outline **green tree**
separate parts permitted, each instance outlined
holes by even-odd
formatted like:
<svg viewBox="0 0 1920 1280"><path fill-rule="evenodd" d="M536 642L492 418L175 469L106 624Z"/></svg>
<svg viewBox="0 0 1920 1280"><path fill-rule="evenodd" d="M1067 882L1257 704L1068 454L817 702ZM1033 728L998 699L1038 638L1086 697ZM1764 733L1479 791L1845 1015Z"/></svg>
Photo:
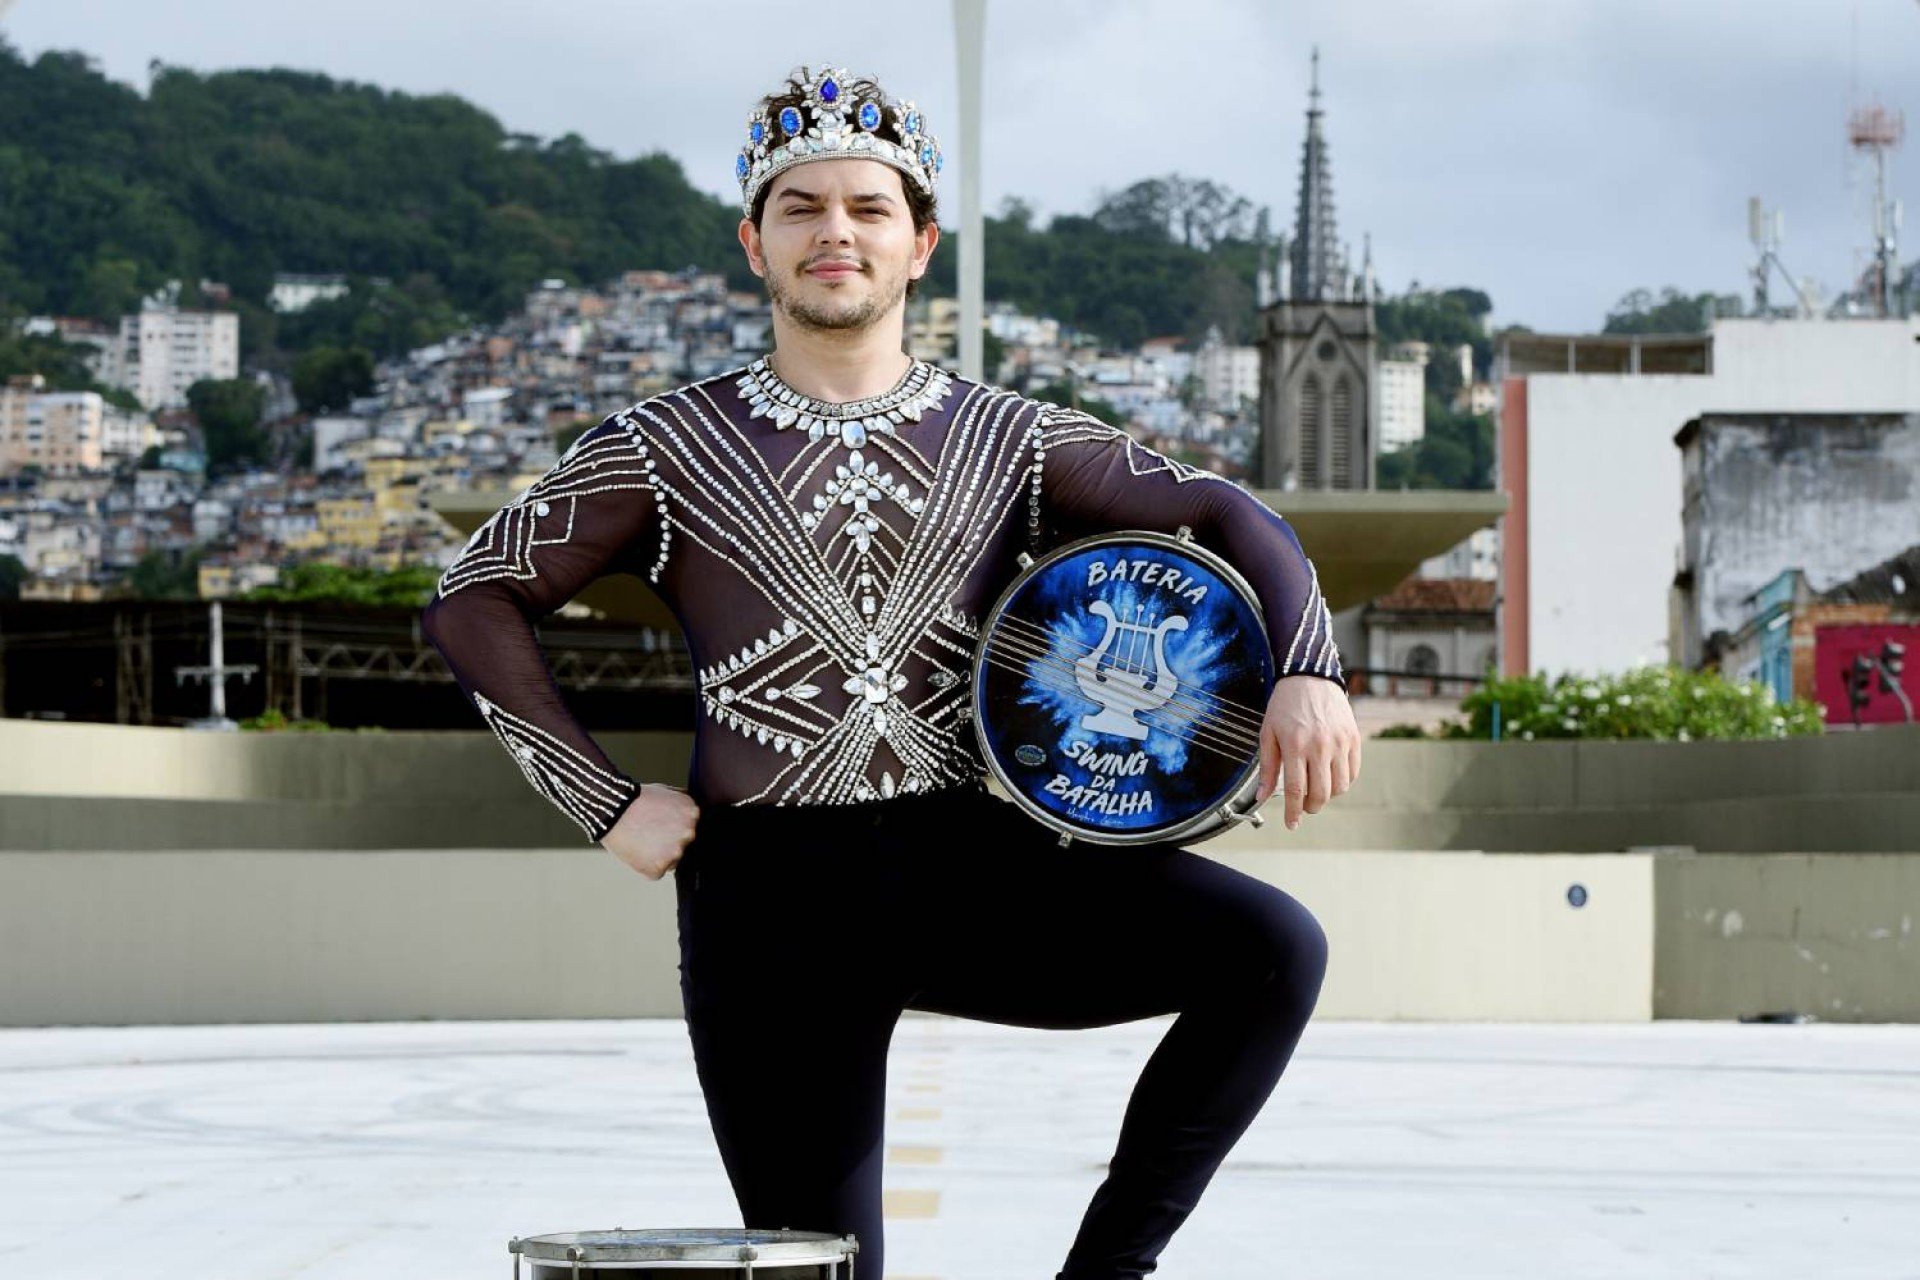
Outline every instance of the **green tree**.
<svg viewBox="0 0 1920 1280"><path fill-rule="evenodd" d="M284 569L277 584L253 588L239 598L250 601L314 601L388 607L421 607L426 603L438 581L439 571L430 565L408 565L392 570L309 561Z"/></svg>
<svg viewBox="0 0 1920 1280"><path fill-rule="evenodd" d="M373 390L373 361L369 352L359 347L340 348L331 346L319 346L303 353L294 364L291 381L296 400L303 411L317 413L345 409L354 397L368 395Z"/></svg>
<svg viewBox="0 0 1920 1280"><path fill-rule="evenodd" d="M137 598L149 600L198 598L198 568L206 553L206 547L195 546L179 553L163 550L152 551L141 557L128 573L127 584Z"/></svg>
<svg viewBox="0 0 1920 1280"><path fill-rule="evenodd" d="M1426 375L1426 390L1450 405L1463 383L1454 353L1463 345L1471 347L1475 375L1484 376L1491 367L1492 341L1484 325L1492 305L1487 293L1467 288L1436 290L1414 286L1404 294L1380 299L1374 308L1380 346L1384 353L1407 341L1423 341L1431 347Z"/></svg>
<svg viewBox="0 0 1920 1280"><path fill-rule="evenodd" d="M265 389L253 379L200 379L187 389L188 405L202 429L209 470L263 463L267 455L267 441L258 424L265 408Z"/></svg>
<svg viewBox="0 0 1920 1280"><path fill-rule="evenodd" d="M26 565L16 557L10 554L0 554L0 599L18 599L21 586L31 575Z"/></svg>
<svg viewBox="0 0 1920 1280"><path fill-rule="evenodd" d="M1412 444L1380 454L1377 461L1377 486L1388 489L1491 490L1495 449L1492 415L1451 412L1431 392L1426 398L1426 435Z"/></svg>
<svg viewBox="0 0 1920 1280"><path fill-rule="evenodd" d="M1713 316L1739 316L1744 312L1740 296L1705 293L1686 295L1669 286L1663 289L1657 298L1647 289L1636 289L1623 296L1606 317L1603 333L1644 334L1659 333L1680 334L1706 332Z"/></svg>

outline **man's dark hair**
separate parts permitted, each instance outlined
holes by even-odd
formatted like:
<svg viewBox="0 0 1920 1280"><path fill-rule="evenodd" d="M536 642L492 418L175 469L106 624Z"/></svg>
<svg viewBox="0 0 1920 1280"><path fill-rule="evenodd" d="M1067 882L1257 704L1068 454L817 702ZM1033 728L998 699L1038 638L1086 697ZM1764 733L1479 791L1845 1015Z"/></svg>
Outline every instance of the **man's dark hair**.
<svg viewBox="0 0 1920 1280"><path fill-rule="evenodd" d="M854 78L840 87L855 112L860 102L869 100L882 107L882 123L873 133L881 139L903 147L907 145L900 134L897 122L878 85L870 79ZM779 113L786 105L801 109L803 118L809 114L811 93L807 68L800 68L781 92L764 97L760 103L763 117L777 134ZM921 189L918 182L900 172L905 198L916 234L937 221L937 201L932 193ZM759 232L766 205L775 183L769 179L756 194L749 219ZM910 278L906 283L905 296L910 299L915 296L920 280ZM852 152L850 157L861 158L858 152Z"/></svg>

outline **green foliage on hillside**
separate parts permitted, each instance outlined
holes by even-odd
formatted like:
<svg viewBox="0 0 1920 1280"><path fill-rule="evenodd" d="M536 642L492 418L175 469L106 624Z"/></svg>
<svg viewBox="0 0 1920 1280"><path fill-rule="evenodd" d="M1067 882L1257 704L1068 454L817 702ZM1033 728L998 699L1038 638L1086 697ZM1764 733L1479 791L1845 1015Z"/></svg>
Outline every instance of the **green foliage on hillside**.
<svg viewBox="0 0 1920 1280"><path fill-rule="evenodd" d="M1430 344L1429 360L1425 372L1426 436L1409 446L1383 453L1377 458L1376 482L1380 488L1487 489L1492 488L1495 441L1491 415L1456 412L1450 407L1463 387L1463 376L1456 353L1463 344L1471 348L1474 376L1483 379L1490 375L1493 341L1484 324L1493 304L1485 292L1467 288L1432 290L1415 287L1405 294L1377 301L1374 311L1382 357L1401 342L1418 340Z"/></svg>
<svg viewBox="0 0 1920 1280"><path fill-rule="evenodd" d="M453 95L414 95L289 69L202 72L161 66L147 97L105 77L83 53L47 52L29 62L0 39L0 111L10 124L0 148L0 310L113 318L137 307L141 295L179 278L189 304L202 277L227 283L242 316L243 360L257 365L322 344L390 356L516 309L529 289L548 276L593 284L635 267L721 270L740 289L760 289L736 243L737 206L691 187L676 159L657 153L622 161L571 134L552 141L512 132L487 112ZM1231 342L1251 338L1254 270L1265 223L1242 198L1213 183L1172 176L1146 180L1102 201L1091 215L1058 215L1042 228L1017 201L986 223L989 293L1124 345L1161 333L1198 336L1217 323ZM275 272L346 273L353 293L294 315L275 315L265 305ZM952 294L958 237L949 235L936 253L927 289Z"/></svg>
<svg viewBox="0 0 1920 1280"><path fill-rule="evenodd" d="M1647 289L1636 289L1624 295L1607 316L1602 331L1606 333L1631 334L1681 334L1707 332L1714 316L1739 316L1744 312L1740 295L1686 294L1667 286L1657 297Z"/></svg>
<svg viewBox="0 0 1920 1280"><path fill-rule="evenodd" d="M438 580L439 571L430 565L410 564L393 570L305 561L284 570L278 584L254 588L237 598L249 601L316 601L377 606L419 608L427 602Z"/></svg>
<svg viewBox="0 0 1920 1280"><path fill-rule="evenodd" d="M447 308L494 320L518 306L529 288L549 276L596 282L632 266L702 266L752 280L731 237L737 214L689 185L677 161L661 153L620 161L571 134L551 142L510 132L491 115L452 95L418 96L291 70L201 72L162 66L147 97L106 78L85 55L48 51L29 63L0 41L0 117L9 121L0 151L0 295L11 310L111 317L137 307L140 296L172 279L225 281L248 319L267 326L265 303L275 271L342 272L397 281L400 297L448 322ZM372 336L328 331L329 339ZM379 298L369 287L364 312Z"/></svg>
<svg viewBox="0 0 1920 1280"><path fill-rule="evenodd" d="M241 317L242 363L295 375L304 409L336 407L365 385L361 369L471 326L503 319L546 277L596 284L630 268L721 270L736 288L760 290L736 242L737 206L691 187L678 161L660 152L623 161L571 134L549 141L516 131L455 95L415 95L289 69L202 72L160 65L147 96L105 77L85 54L48 51L29 62L0 38L0 232L0 314L49 313L111 319L136 308L142 296L177 278L185 305L197 305L200 279L224 282ZM1219 184L1169 173L1104 196L1089 214L1058 214L1042 225L1031 207L1014 199L985 221L988 294L1125 347L1160 334L1198 339L1216 325L1229 343L1253 340L1255 271L1272 244L1268 212ZM1417 336L1436 345L1428 389L1447 403L1459 379L1447 351L1465 341L1483 370L1490 357L1485 294L1454 288L1381 301L1378 315L1383 342ZM1482 473L1478 427L1439 424L1432 459L1409 461L1409 482L1460 487ZM266 302L276 272L345 274L350 292L291 316L272 313ZM0 341L0 369L60 368L63 384L76 381L71 353ZM930 267L928 293L953 294L959 237L946 233Z"/></svg>
<svg viewBox="0 0 1920 1280"><path fill-rule="evenodd" d="M268 443L259 425L265 406L265 388L251 378L222 379L203 379L195 382L186 390L188 405L202 429L209 470L222 469L238 464L262 464L268 459Z"/></svg>

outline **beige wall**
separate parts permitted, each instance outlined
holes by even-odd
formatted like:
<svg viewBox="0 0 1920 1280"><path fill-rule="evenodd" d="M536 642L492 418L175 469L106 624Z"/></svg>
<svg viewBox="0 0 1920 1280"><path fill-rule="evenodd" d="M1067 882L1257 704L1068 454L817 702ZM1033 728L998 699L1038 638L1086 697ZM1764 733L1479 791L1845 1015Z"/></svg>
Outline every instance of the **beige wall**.
<svg viewBox="0 0 1920 1280"><path fill-rule="evenodd" d="M501 850L208 850L0 854L0 1026L680 1016L674 880L650 881L598 848ZM1647 855L1530 857L1453 854L1264 852L1226 856L1228 864L1280 885L1312 909L1330 936L1330 962L1318 1014L1328 1018L1639 1020L1649 1018L1652 963L1651 874ZM1585 908L1568 907L1564 885L1577 878L1592 894Z"/></svg>
<svg viewBox="0 0 1920 1280"><path fill-rule="evenodd" d="M1291 848L1606 852L1682 844L1704 851L1920 852L1920 726L1892 726L1870 732L1734 743L1608 742L1464 743L1370 740L1359 786L1284 839L1244 830L1222 840ZM503 748L485 731L216 735L167 729L0 719L0 848L355 848L576 845L581 832L531 790ZM607 733L596 736L614 758L639 778L685 783L691 740L686 733Z"/></svg>
<svg viewBox="0 0 1920 1280"><path fill-rule="evenodd" d="M1656 868L1657 925L1654 1012L1656 1017L1697 1018L1795 1011L1829 1021L1920 1021L1920 855L1828 854L1700 855L1658 858Z"/></svg>
<svg viewBox="0 0 1920 1280"><path fill-rule="evenodd" d="M539 797L488 733L233 734L0 720L0 1025L679 1015L673 887L627 870ZM1839 1021L1919 1017L1920 840L1913 833L1920 737L1903 729L1782 742L1726 744L1369 744L1361 785L1295 832L1243 826L1195 848L1294 893L1327 927L1333 950L1319 1015L1331 1018L1594 1020L1737 1016L1791 1008ZM609 733L602 740L635 777L683 780L686 735ZM1713 841L1782 853L1621 851ZM1537 842L1499 850L1486 835Z"/></svg>

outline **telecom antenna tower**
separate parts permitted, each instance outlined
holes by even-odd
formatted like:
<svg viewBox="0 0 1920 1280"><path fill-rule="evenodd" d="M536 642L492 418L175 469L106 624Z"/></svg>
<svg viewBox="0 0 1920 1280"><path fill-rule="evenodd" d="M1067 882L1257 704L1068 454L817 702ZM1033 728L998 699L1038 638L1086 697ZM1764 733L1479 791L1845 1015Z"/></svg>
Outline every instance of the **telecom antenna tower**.
<svg viewBox="0 0 1920 1280"><path fill-rule="evenodd" d="M1808 291L1787 269L1779 254L1784 237L1784 212L1778 209L1768 210L1758 195L1749 198L1749 236L1758 256L1750 272L1753 282L1754 314L1763 317L1771 315L1768 292L1770 269L1776 269L1796 294L1798 318L1813 318L1817 309Z"/></svg>
<svg viewBox="0 0 1920 1280"><path fill-rule="evenodd" d="M1849 141L1854 150L1870 156L1874 167L1873 228L1872 262L1862 280L1862 292L1868 295L1882 318L1895 315L1894 277L1897 271L1897 239L1902 210L1899 200L1888 201L1886 176L1888 152L1899 148L1904 136L1904 113L1873 104L1855 108L1849 116Z"/></svg>

